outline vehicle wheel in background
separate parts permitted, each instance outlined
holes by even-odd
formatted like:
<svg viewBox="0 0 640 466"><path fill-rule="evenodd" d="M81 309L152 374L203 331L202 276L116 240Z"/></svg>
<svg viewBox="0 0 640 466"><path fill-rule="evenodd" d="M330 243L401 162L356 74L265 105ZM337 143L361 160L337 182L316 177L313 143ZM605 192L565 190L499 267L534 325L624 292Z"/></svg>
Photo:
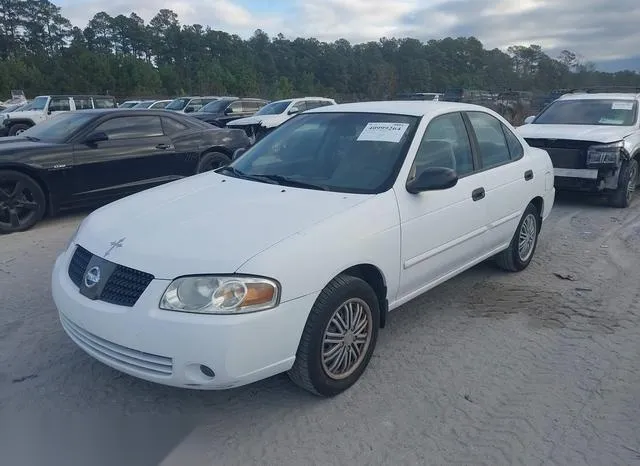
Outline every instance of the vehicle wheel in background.
<svg viewBox="0 0 640 466"><path fill-rule="evenodd" d="M0 170L0 234L5 234L28 230L36 224L44 216L46 209L46 197L40 185L30 177L20 172L9 170Z"/></svg>
<svg viewBox="0 0 640 466"><path fill-rule="evenodd" d="M26 124L20 124L15 124L10 127L9 132L9 136L14 136L18 135L26 130L30 128L30 126Z"/></svg>
<svg viewBox="0 0 640 466"><path fill-rule="evenodd" d="M355 384L367 367L376 345L380 321L379 301L373 289L362 279L347 275L341 275L328 284L318 297L307 320L296 355L295 363L288 373L291 380L297 385L313 394L326 397L335 396Z"/></svg>
<svg viewBox="0 0 640 466"><path fill-rule="evenodd" d="M516 272L524 270L530 263L534 255L537 244L540 228L540 214L534 205L530 203L525 210L512 239L509 247L495 256L496 263L501 269L512 272Z"/></svg>
<svg viewBox="0 0 640 466"><path fill-rule="evenodd" d="M231 160L228 156L222 153L218 152L210 152L202 155L199 163L197 169L196 173L201 173L214 170L220 168L229 164Z"/></svg>
<svg viewBox="0 0 640 466"><path fill-rule="evenodd" d="M619 177L618 187L609 197L609 204L614 207L621 208L627 208L631 203L638 180L638 162L634 158L629 161L625 161L622 166Z"/></svg>

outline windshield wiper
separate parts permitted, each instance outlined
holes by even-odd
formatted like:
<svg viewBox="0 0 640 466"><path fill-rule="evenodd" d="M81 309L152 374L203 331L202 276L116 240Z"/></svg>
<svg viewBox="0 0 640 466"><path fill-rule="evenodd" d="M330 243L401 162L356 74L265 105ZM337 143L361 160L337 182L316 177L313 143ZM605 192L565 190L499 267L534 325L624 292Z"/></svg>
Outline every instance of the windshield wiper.
<svg viewBox="0 0 640 466"><path fill-rule="evenodd" d="M264 182L263 176L259 175L250 175L240 171L230 166L225 166L215 171L219 173L225 171L226 171L239 178L251 180L260 182ZM278 183L274 180L270 180L273 185Z"/></svg>
<svg viewBox="0 0 640 466"><path fill-rule="evenodd" d="M281 185L289 185L287 186L306 188L326 191L328 189L323 186L311 183L300 181L285 177L281 175L255 174L254 177L258 177L263 178L274 181Z"/></svg>

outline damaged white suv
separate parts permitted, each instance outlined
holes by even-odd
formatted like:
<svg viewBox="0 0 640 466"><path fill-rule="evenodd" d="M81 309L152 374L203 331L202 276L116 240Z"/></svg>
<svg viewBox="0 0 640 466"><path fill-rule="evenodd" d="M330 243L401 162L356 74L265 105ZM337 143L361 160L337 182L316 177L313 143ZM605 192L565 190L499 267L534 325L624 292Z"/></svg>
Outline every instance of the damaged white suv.
<svg viewBox="0 0 640 466"><path fill-rule="evenodd" d="M640 124L639 120L640 88L630 90L626 89L606 93L597 89L580 90L564 95L550 104L538 116L526 118L525 125L518 128L518 132L524 137L530 146L546 150L553 161L556 189L606 194L611 206L625 208L630 205L638 182L640 155Z"/></svg>

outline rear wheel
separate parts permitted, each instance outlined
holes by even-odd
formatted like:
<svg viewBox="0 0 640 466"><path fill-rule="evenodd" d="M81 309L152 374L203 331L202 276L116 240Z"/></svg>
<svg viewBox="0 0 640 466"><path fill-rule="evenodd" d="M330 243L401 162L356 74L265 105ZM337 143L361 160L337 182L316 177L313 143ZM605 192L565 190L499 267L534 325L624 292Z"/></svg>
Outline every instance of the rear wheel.
<svg viewBox="0 0 640 466"><path fill-rule="evenodd" d="M525 210L523 215L513 236L509 247L500 253L495 257L496 263L501 269L512 272L516 272L524 270L530 263L534 255L538 239L540 227L540 214L534 205L530 203Z"/></svg>
<svg viewBox="0 0 640 466"><path fill-rule="evenodd" d="M356 383L367 367L376 345L380 321L380 312L378 299L373 289L362 279L342 274L328 284L318 297L311 311L304 329L297 353L295 362L288 374L292 381L309 392L324 397L334 396L346 390Z"/></svg>
<svg viewBox="0 0 640 466"><path fill-rule="evenodd" d="M627 208L631 203L638 181L638 168L639 168L637 160L632 159L623 163L620 173L618 187L609 197L609 204L614 207L621 208Z"/></svg>
<svg viewBox="0 0 640 466"><path fill-rule="evenodd" d="M202 173L220 168L229 164L231 160L228 156L222 153L218 152L210 152L202 155L199 163L197 169L197 173Z"/></svg>
<svg viewBox="0 0 640 466"><path fill-rule="evenodd" d="M11 170L0 170L0 233L5 234L28 230L36 224L44 216L46 209L46 198L44 192L37 182L27 175Z"/></svg>
<svg viewBox="0 0 640 466"><path fill-rule="evenodd" d="M16 136L20 134L26 130L30 128L30 126L26 124L18 123L20 124L14 124L10 127L9 132L9 136Z"/></svg>

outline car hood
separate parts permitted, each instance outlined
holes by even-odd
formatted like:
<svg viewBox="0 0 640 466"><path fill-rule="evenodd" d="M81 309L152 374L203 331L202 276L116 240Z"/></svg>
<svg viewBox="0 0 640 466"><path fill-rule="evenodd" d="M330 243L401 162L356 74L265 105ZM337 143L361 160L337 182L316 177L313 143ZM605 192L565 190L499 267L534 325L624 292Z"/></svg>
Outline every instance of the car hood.
<svg viewBox="0 0 640 466"><path fill-rule="evenodd" d="M517 128L519 134L526 138L562 139L599 142L604 143L608 143L620 141L632 132L634 128L628 127L600 126L592 125L561 125L539 124L527 124Z"/></svg>
<svg viewBox="0 0 640 466"><path fill-rule="evenodd" d="M32 141L20 136L8 136L0 138L0 156L19 156L21 151L44 149L51 147L58 146L55 143L39 141Z"/></svg>
<svg viewBox="0 0 640 466"><path fill-rule="evenodd" d="M40 113L43 111L33 110L24 110L26 111L21 111L11 112L4 114L3 115L4 118L8 119L29 118L33 116L35 114Z"/></svg>
<svg viewBox="0 0 640 466"><path fill-rule="evenodd" d="M336 193L287 187L239 179L208 172L173 182L132 195L103 207L90 214L81 225L75 241L94 254L104 256L114 242L122 239L122 245L109 253L108 260L149 273L160 279L169 279L188 274L233 273L252 257L291 236L301 232L372 197L368 195Z"/></svg>
<svg viewBox="0 0 640 466"><path fill-rule="evenodd" d="M278 114L276 115L264 115L254 116L238 119L227 123L227 126L250 125L261 124L266 127L276 126L287 119L287 115L283 114Z"/></svg>

